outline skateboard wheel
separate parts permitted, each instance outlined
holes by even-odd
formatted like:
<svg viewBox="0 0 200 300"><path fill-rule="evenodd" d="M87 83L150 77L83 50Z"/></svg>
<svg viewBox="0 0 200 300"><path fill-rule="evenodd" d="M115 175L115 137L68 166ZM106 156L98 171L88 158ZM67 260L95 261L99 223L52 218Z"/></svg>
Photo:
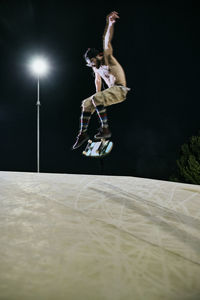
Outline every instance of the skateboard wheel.
<svg viewBox="0 0 200 300"><path fill-rule="evenodd" d="M86 151L81 152L85 155L86 155Z"/></svg>

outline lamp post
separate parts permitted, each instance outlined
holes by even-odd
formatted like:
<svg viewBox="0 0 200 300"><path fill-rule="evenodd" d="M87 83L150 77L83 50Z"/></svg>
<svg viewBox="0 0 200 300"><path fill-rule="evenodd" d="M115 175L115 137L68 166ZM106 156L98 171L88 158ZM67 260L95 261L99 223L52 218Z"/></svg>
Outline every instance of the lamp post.
<svg viewBox="0 0 200 300"><path fill-rule="evenodd" d="M41 106L40 101L40 89L39 91L40 87L39 80L40 78L38 74L37 83L37 100L36 104L37 108L37 171L39 174L40 170L40 104Z"/></svg>
<svg viewBox="0 0 200 300"><path fill-rule="evenodd" d="M33 59L30 66L32 71L37 77L37 100L36 104L37 108L37 171L39 174L40 170L40 104L41 106L40 99L40 77L45 75L47 73L48 69L48 65L45 59L40 57L37 57Z"/></svg>

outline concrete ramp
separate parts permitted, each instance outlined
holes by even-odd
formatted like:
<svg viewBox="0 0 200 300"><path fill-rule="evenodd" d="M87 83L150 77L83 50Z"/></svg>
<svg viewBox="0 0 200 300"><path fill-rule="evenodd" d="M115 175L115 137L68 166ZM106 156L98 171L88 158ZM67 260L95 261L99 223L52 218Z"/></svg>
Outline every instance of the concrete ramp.
<svg viewBox="0 0 200 300"><path fill-rule="evenodd" d="M200 186L191 185L129 177L53 174L20 173L0 172L0 300L133 300L151 300L200 299Z"/></svg>

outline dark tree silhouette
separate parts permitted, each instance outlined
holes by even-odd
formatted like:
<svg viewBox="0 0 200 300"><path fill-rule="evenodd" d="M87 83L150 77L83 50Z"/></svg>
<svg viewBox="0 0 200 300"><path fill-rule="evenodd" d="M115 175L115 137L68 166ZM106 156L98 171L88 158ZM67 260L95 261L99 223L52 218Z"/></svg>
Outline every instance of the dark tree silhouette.
<svg viewBox="0 0 200 300"><path fill-rule="evenodd" d="M194 184L200 184L200 133L199 135L191 137L188 143L183 144L181 147L180 156L176 162L177 162L177 169L175 174L170 177L170 180L175 181Z"/></svg>

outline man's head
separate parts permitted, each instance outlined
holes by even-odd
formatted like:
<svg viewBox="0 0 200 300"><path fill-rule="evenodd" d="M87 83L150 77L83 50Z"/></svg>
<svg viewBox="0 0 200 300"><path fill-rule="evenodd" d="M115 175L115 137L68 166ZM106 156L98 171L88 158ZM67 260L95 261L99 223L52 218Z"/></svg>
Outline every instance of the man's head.
<svg viewBox="0 0 200 300"><path fill-rule="evenodd" d="M92 67L100 68L98 67L100 67L103 56L103 53L100 53L100 51L94 48L88 48L88 49L84 55L85 60L87 64L87 66Z"/></svg>

